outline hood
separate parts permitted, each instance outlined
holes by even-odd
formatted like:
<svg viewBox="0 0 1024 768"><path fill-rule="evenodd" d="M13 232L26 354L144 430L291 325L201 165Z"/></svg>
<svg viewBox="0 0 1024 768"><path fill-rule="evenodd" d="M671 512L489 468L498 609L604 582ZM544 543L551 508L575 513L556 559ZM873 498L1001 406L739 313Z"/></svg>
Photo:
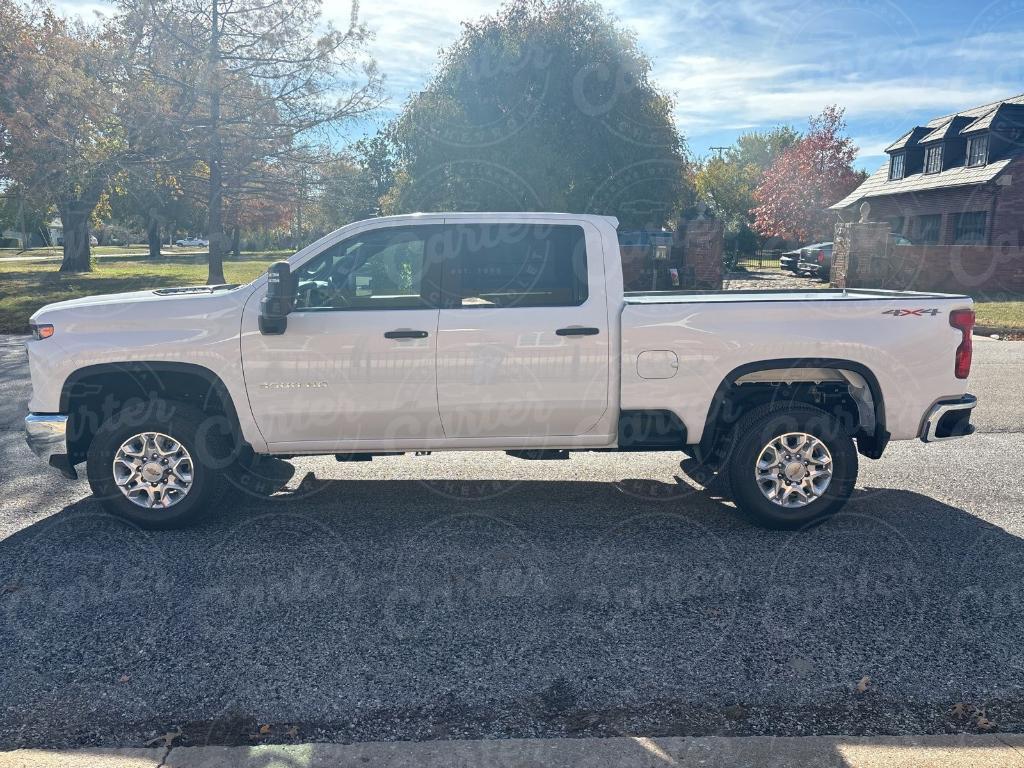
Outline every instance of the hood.
<svg viewBox="0 0 1024 768"><path fill-rule="evenodd" d="M212 300L235 293L240 286L234 285L218 286L190 286L88 296L45 305L31 316L30 321L36 323L52 323L72 320L97 319L101 316L111 319L117 318L126 321L140 312L147 314L152 309L156 314L173 315L179 309L186 313L203 312L201 306L195 306L198 301L205 307Z"/></svg>
<svg viewBox="0 0 1024 768"><path fill-rule="evenodd" d="M182 286L178 288L158 288L151 291L131 291L127 293L107 293L55 302L42 307L31 316L32 322L41 315L68 309L78 309L93 306L104 306L130 304L141 302L158 302L183 296L194 297L211 296L239 288L239 286Z"/></svg>

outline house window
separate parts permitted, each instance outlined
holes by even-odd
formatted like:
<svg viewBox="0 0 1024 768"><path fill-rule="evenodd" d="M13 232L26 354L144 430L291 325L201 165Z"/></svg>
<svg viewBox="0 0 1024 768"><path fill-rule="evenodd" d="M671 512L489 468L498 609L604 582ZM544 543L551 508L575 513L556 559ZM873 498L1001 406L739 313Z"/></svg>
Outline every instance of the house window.
<svg viewBox="0 0 1024 768"><path fill-rule="evenodd" d="M895 180L902 179L904 176L905 160L905 153L895 153L891 156L890 165L889 180Z"/></svg>
<svg viewBox="0 0 1024 768"><path fill-rule="evenodd" d="M917 232L915 240L921 244L930 245L934 245L939 243L941 228L941 214L917 216Z"/></svg>
<svg viewBox="0 0 1024 768"><path fill-rule="evenodd" d="M924 167L924 173L929 174L939 173L942 169L943 153L943 145L941 143L928 147L926 151Z"/></svg>
<svg viewBox="0 0 1024 768"><path fill-rule="evenodd" d="M894 216L886 219L890 226L890 232L903 234L904 222L904 216Z"/></svg>
<svg viewBox="0 0 1024 768"><path fill-rule="evenodd" d="M961 213L956 216L954 236L954 244L986 244L986 212L980 212L973 212Z"/></svg>
<svg viewBox="0 0 1024 768"><path fill-rule="evenodd" d="M967 149L967 166L971 167L976 166L982 166L986 164L987 160L989 139L988 134L982 134L968 138Z"/></svg>

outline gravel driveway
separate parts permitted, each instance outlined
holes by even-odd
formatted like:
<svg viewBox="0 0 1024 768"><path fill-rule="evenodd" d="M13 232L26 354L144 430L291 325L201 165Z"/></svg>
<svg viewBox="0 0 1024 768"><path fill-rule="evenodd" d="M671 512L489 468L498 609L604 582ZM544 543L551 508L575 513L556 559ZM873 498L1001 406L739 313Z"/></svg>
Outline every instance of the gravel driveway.
<svg viewBox="0 0 1024 768"><path fill-rule="evenodd" d="M1024 450L1024 343L980 342L972 388L983 397L975 438L938 445L894 444L881 462L864 461L856 497L841 516L807 533L773 533L750 526L720 501L690 484L673 454L578 454L566 462L525 462L492 452L383 458L362 465L303 458L283 491L268 499L238 493L223 511L191 530L147 534L101 514L82 482L69 483L31 458L19 432L28 386L18 339L0 340L0 740L0 747L139 744L176 727L184 729L179 744L257 742L259 724L270 724L272 740L294 725L301 740L369 740L512 736L647 734L921 733L976 729L976 716L958 718L950 709L960 701L981 709L1002 731L1024 731Z"/></svg>

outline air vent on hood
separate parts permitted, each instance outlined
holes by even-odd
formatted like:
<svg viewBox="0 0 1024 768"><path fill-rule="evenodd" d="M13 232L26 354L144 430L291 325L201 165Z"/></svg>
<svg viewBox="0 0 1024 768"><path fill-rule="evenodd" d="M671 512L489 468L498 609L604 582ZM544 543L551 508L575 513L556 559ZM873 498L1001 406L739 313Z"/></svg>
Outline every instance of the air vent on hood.
<svg viewBox="0 0 1024 768"><path fill-rule="evenodd" d="M221 284L223 285L205 286L192 286L169 288L164 288L153 290L156 295L207 294L222 290L229 290L238 287L238 284Z"/></svg>

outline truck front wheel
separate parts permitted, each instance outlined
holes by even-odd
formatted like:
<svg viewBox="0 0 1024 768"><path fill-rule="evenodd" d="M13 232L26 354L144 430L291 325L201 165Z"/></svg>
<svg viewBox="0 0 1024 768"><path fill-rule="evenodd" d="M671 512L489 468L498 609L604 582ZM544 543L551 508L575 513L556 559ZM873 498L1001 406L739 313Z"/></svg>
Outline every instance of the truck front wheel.
<svg viewBox="0 0 1024 768"><path fill-rule="evenodd" d="M858 470L858 455L852 439L837 419L817 408L790 404L770 404L754 409L737 423L734 446L726 469L732 498L740 509L762 525L778 529L796 529L837 512L852 494Z"/></svg>
<svg viewBox="0 0 1024 768"><path fill-rule="evenodd" d="M223 489L223 472L231 463L231 441L218 420L184 403L160 400L132 401L101 425L92 439L87 458L87 473L91 488L104 509L145 528L164 529L183 527L213 508Z"/></svg>

